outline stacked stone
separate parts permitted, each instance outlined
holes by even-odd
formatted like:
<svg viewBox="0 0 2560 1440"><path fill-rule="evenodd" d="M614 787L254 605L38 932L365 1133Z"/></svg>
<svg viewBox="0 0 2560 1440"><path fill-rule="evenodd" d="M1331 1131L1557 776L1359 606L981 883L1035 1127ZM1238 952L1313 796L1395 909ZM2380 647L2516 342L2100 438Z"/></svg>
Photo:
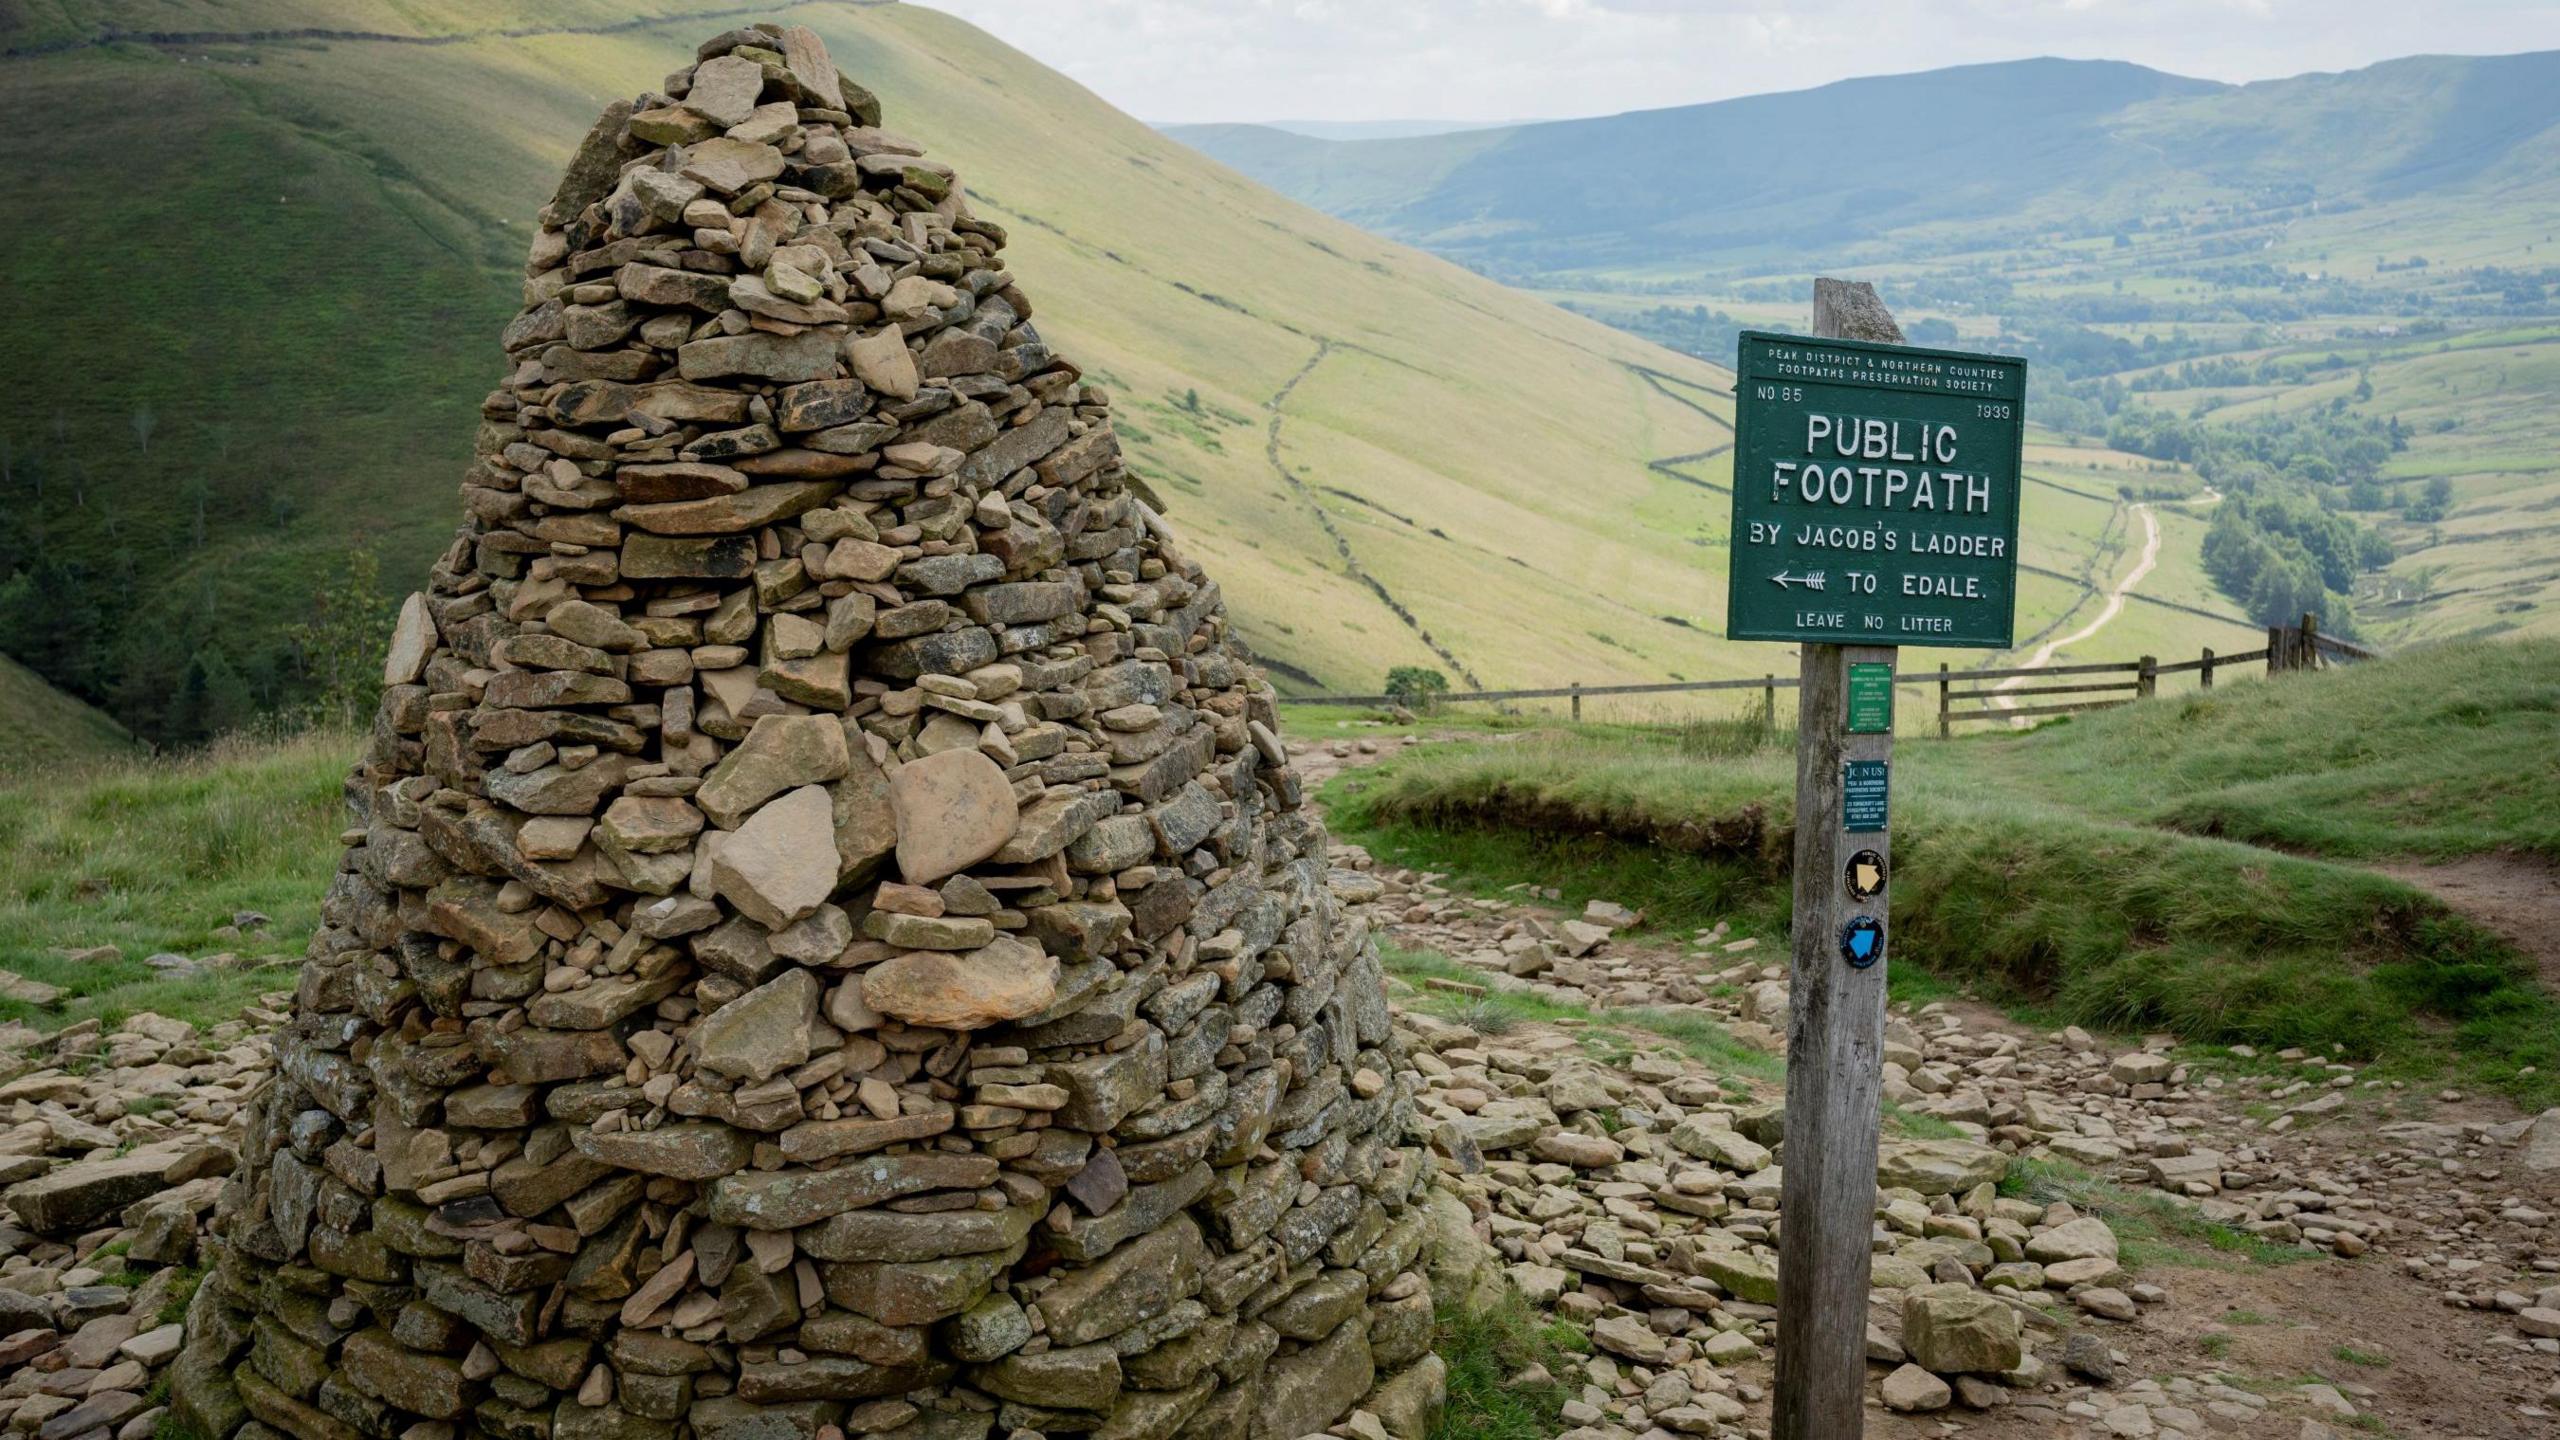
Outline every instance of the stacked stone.
<svg viewBox="0 0 2560 1440"><path fill-rule="evenodd" d="M1231 646L1219 592L1129 489L1103 397L1047 345L952 172L894 133L805 28L726 32L654 95L606 111L547 208L463 493L469 521L399 620L370 746L347 787L356 823L232 1180L176 1372L179 1419L203 1437L799 1440L848 1433L954 1440L1008 1432L1292 1439L1335 1423L1387 1376L1404 1399L1431 1378L1426 1185L1372 941L1326 889L1326 839L1281 751L1269 689Z"/></svg>

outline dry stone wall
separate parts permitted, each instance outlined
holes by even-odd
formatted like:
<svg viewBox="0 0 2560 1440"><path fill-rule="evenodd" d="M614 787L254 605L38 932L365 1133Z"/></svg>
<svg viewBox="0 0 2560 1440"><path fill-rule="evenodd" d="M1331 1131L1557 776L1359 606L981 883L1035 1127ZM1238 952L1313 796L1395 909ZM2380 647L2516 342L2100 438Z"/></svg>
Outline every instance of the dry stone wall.
<svg viewBox="0 0 2560 1440"><path fill-rule="evenodd" d="M1332 1424L1386 1380L1405 1415L1430 1377L1429 1178L1366 924L1345 919L1326 884L1326 839L1281 751L1269 689L1231 645L1218 589L1129 489L1104 398L1047 344L954 173L893 132L807 29L760 26L717 36L658 93L607 110L547 206L463 492L468 523L400 615L370 746L349 783L348 847L218 1219L173 1384L179 1421L205 1439L802 1440L848 1433L970 1440L1001 1430L1142 1440L1287 1440Z"/></svg>

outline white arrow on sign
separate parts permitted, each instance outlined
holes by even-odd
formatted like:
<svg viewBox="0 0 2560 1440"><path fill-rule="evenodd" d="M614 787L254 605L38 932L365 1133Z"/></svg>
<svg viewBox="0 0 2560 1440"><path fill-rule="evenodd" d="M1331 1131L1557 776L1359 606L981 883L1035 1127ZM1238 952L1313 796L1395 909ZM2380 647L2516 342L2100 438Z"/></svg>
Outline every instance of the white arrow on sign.
<svg viewBox="0 0 2560 1440"><path fill-rule="evenodd" d="M1810 572L1803 576L1796 576L1790 571L1782 571L1770 578L1782 588L1791 588L1797 584L1816 591L1825 590L1827 581L1827 572Z"/></svg>

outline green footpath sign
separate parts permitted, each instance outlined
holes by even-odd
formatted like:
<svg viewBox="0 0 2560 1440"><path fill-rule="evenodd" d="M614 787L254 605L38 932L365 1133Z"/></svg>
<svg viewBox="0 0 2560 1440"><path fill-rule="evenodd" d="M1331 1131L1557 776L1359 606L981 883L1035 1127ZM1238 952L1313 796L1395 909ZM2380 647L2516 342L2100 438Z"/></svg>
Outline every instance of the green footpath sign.
<svg viewBox="0 0 2560 1440"><path fill-rule="evenodd" d="M2017 358L1746 331L1739 344L1728 626L1729 639L2008 649L2013 640L2026 362Z"/></svg>
<svg viewBox="0 0 2560 1440"><path fill-rule="evenodd" d="M1851 663L1847 669L1847 734L1890 734L1893 730L1893 666L1885 663Z"/></svg>

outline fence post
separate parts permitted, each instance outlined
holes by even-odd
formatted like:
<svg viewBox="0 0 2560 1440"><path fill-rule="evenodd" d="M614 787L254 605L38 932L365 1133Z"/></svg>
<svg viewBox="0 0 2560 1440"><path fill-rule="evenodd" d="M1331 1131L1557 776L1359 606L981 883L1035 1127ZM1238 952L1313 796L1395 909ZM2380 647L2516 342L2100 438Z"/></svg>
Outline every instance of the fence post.
<svg viewBox="0 0 2560 1440"><path fill-rule="evenodd" d="M2317 643L2318 631L2318 622L2315 614L2306 611L2302 618L2300 629L2301 650L2297 657L2299 669L2317 669L2320 663L2320 655Z"/></svg>
<svg viewBox="0 0 2560 1440"><path fill-rule="evenodd" d="M1570 708L1571 719L1578 724L1581 719L1582 709L1581 682L1571 682Z"/></svg>
<svg viewBox="0 0 2560 1440"><path fill-rule="evenodd" d="M2210 691L2213 687L2213 683L2215 652L2210 646L2202 649L2200 675L2200 689Z"/></svg>
<svg viewBox="0 0 2560 1440"><path fill-rule="evenodd" d="M1763 723L1764 735L1773 735L1775 731L1775 721L1776 707L1775 694L1776 688L1774 674L1764 672L1764 706Z"/></svg>
<svg viewBox="0 0 2560 1440"><path fill-rule="evenodd" d="M1938 737L1943 740L1951 737L1951 704L1950 671L1947 663L1941 662L1938 681Z"/></svg>
<svg viewBox="0 0 2560 1440"><path fill-rule="evenodd" d="M2156 696L2157 676L2157 660L2153 655L2140 656L2137 683L2137 698L2148 699Z"/></svg>
<svg viewBox="0 0 2560 1440"><path fill-rule="evenodd" d="M2266 634L2267 653L2266 658L2267 672L2271 678L2281 671L2285 666L2286 644L2291 632L2284 627L2268 626Z"/></svg>

